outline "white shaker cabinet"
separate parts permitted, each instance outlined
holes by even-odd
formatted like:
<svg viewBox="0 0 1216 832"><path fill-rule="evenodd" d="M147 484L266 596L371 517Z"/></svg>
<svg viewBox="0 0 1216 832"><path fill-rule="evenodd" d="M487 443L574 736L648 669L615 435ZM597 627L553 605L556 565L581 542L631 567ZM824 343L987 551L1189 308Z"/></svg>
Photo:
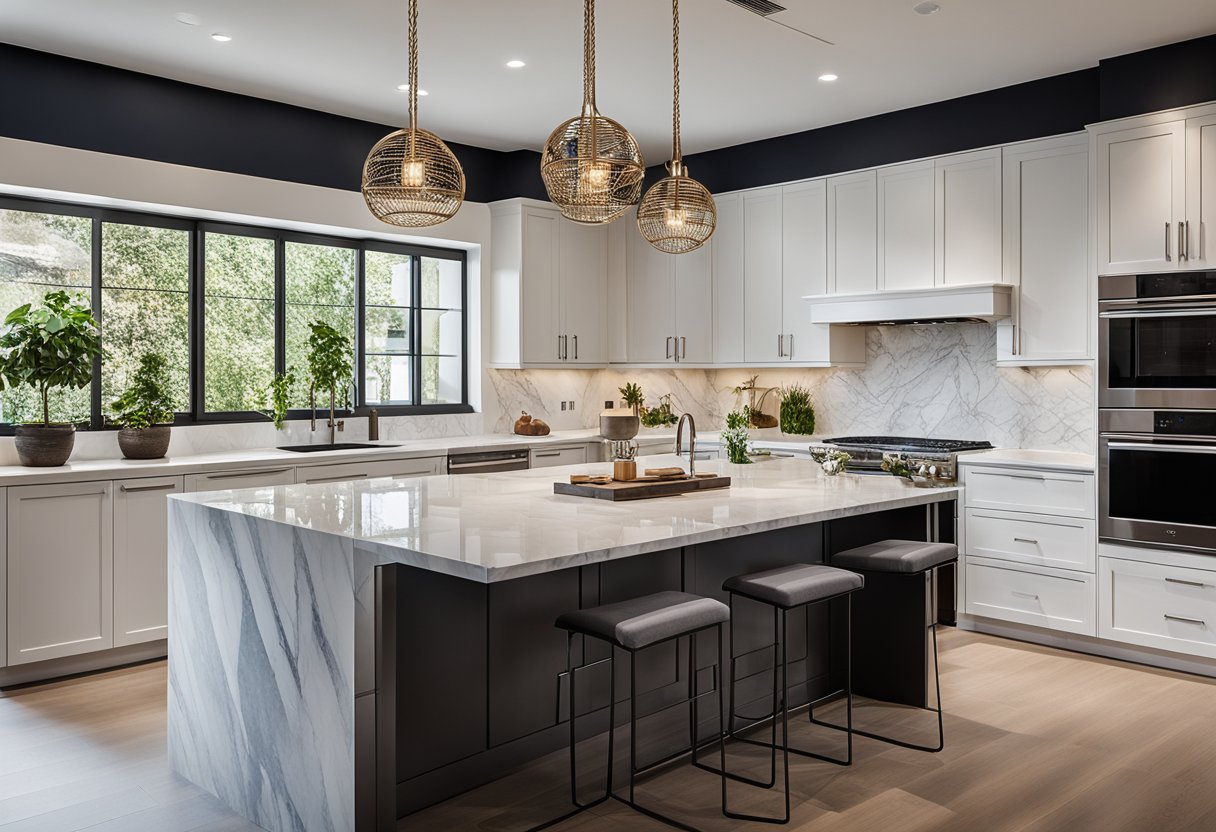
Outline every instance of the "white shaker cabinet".
<svg viewBox="0 0 1216 832"><path fill-rule="evenodd" d="M9 487L7 497L7 533L8 577L7 582L8 664L12 666L113 648L113 577L112 484L108 481L48 485Z"/></svg>
<svg viewBox="0 0 1216 832"><path fill-rule="evenodd" d="M773 363L783 358L785 335L783 324L782 191L781 187L772 187L744 193L745 237L745 258L744 281L746 295L744 301L745 361L749 363Z"/></svg>
<svg viewBox="0 0 1216 832"><path fill-rule="evenodd" d="M563 338L563 363L575 365L605 365L607 361L607 232L603 226L584 225L562 218L559 222L559 332Z"/></svg>
<svg viewBox="0 0 1216 832"><path fill-rule="evenodd" d="M1216 113L1190 119L1186 121L1187 179L1187 207L1184 230L1185 268L1201 269L1216 268Z"/></svg>
<svg viewBox="0 0 1216 832"><path fill-rule="evenodd" d="M1095 138L1097 182L1096 192L1097 262L1099 275L1164 271L1178 268L1179 224L1185 220L1186 154L1185 150L1186 124L1183 119L1106 132L1098 132Z"/></svg>
<svg viewBox="0 0 1216 832"><path fill-rule="evenodd" d="M1013 327L1001 330L999 360L1006 365L1068 363L1091 359L1091 283L1089 261L1089 144L1084 135L1029 142L1004 149L1004 280L1017 286Z"/></svg>
<svg viewBox="0 0 1216 832"><path fill-rule="evenodd" d="M675 333L678 338L679 362L684 363L707 364L713 361L712 333L713 329L713 258L711 245L703 245L696 250L680 255L667 255L674 260L674 277L676 322Z"/></svg>
<svg viewBox="0 0 1216 832"><path fill-rule="evenodd" d="M1001 282L1002 277L1002 177L1001 150L997 148L948 156L935 160L936 191L935 198L935 285L946 286Z"/></svg>
<svg viewBox="0 0 1216 832"><path fill-rule="evenodd" d="M934 161L897 165L880 169L877 174L878 205L878 286L885 290L904 290L933 287L935 279L935 198L936 176Z"/></svg>
<svg viewBox="0 0 1216 832"><path fill-rule="evenodd" d="M713 257L711 244L682 255L667 254L650 245L636 228L635 211L630 212L619 221L628 223L627 235L628 271L627 277L628 315L627 361L636 364L690 363L707 364L713 362Z"/></svg>
<svg viewBox="0 0 1216 832"><path fill-rule="evenodd" d="M138 478L115 483L113 499L113 590L114 646L119 647L167 638L167 603L167 539L168 531L167 495L182 492L184 485L182 477Z"/></svg>
<svg viewBox="0 0 1216 832"><path fill-rule="evenodd" d="M304 466L295 469L295 483L300 484L319 484L381 478L404 479L432 476L446 473L446 456L392 460L377 460Z"/></svg>
<svg viewBox="0 0 1216 832"><path fill-rule="evenodd" d="M715 197L717 209L717 226L710 243L713 267L713 332L712 359L715 364L740 364L744 362L745 333L745 317L743 313L745 306L745 214L744 197L740 192Z"/></svg>
<svg viewBox="0 0 1216 832"><path fill-rule="evenodd" d="M875 170L827 178L827 267L829 292L842 294L877 291L877 178Z"/></svg>

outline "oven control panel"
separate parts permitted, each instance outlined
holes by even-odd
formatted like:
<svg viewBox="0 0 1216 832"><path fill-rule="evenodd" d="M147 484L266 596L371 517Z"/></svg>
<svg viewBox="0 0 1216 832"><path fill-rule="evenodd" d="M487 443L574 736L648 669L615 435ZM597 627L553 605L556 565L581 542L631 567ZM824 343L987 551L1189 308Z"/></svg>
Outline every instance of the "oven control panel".
<svg viewBox="0 0 1216 832"><path fill-rule="evenodd" d="M1154 411L1153 433L1160 435L1216 436L1216 412L1210 411Z"/></svg>

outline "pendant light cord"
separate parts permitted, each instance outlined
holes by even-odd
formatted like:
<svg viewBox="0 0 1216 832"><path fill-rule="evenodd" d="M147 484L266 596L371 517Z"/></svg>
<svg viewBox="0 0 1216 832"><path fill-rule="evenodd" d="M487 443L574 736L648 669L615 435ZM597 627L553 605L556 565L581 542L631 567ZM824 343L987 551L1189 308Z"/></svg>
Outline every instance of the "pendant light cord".
<svg viewBox="0 0 1216 832"><path fill-rule="evenodd" d="M595 7L594 0L584 0L584 88L584 109L590 104L591 110L595 108L596 89L595 80L596 70L595 47Z"/></svg>
<svg viewBox="0 0 1216 832"><path fill-rule="evenodd" d="M417 109L418 95L417 66L418 62L417 9L418 0L409 0L408 9L409 65L408 71L409 76L410 154L410 159L415 158L415 136L417 129Z"/></svg>
<svg viewBox="0 0 1216 832"><path fill-rule="evenodd" d="M679 34L680 29L679 14L679 0L673 0L672 5L673 27L673 149L672 154L673 168L681 162L681 142L680 135L681 131L680 112L680 67Z"/></svg>

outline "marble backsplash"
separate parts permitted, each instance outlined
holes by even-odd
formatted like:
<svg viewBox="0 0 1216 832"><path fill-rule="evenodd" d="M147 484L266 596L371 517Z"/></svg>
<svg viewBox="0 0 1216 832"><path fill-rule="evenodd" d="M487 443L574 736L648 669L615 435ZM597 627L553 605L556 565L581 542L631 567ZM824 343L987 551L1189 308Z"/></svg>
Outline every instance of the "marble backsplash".
<svg viewBox="0 0 1216 832"><path fill-rule="evenodd" d="M722 428L725 413L738 405L733 388L757 372L761 388L800 382L811 390L817 415L817 434L884 434L989 440L996 446L1094 452L1093 372L1090 366L1039 368L1000 368L996 366L996 327L984 324L952 324L909 327L871 327L867 333L867 363L864 369L738 370L605 370L489 371L488 376L499 413L486 412L486 430L507 432L521 409L545 419L555 430L594 427L605 401L619 399L618 388L628 380L640 383L649 403L669 392L678 411L692 412L702 430ZM560 411L561 400L576 401L575 411Z"/></svg>

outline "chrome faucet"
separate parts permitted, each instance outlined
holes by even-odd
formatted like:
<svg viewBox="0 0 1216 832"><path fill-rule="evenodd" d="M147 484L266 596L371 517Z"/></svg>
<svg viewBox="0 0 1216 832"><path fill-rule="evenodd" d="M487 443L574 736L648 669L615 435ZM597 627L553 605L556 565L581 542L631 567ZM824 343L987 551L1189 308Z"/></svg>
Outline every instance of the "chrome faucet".
<svg viewBox="0 0 1216 832"><path fill-rule="evenodd" d="M696 434L695 422L692 415L686 412L680 418L677 424L677 430L675 442L675 454L678 456L682 454L682 448L683 428L686 420L689 427L689 467L688 476L691 478L695 476L695 456Z"/></svg>

